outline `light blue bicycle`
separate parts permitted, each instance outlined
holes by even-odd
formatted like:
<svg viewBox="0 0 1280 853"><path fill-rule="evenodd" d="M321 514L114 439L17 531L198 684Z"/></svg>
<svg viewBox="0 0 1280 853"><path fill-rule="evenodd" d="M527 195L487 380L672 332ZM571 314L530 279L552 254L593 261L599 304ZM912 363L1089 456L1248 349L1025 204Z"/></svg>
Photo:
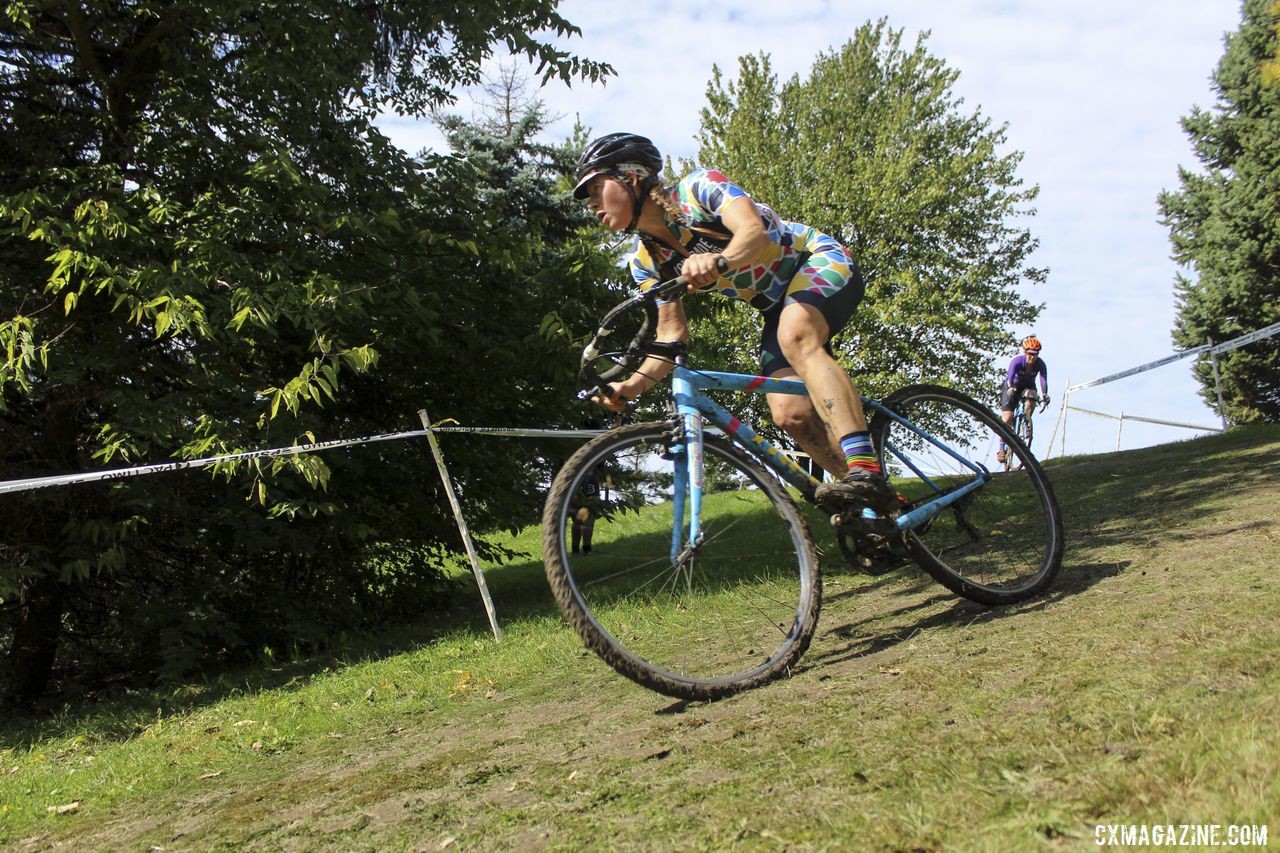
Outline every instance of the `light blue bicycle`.
<svg viewBox="0 0 1280 853"><path fill-rule="evenodd" d="M812 641L821 605L821 561L806 520L789 487L809 501L820 482L705 392L807 393L802 381L698 370L689 365L682 346L653 341L659 297L685 289L685 281L675 278L627 300L608 312L582 358L583 398L635 369L647 355L671 358L674 413L669 420L623 426L588 441L559 470L545 504L542 532L546 573L559 607L585 644L618 672L662 694L685 699L713 699L755 686L789 672ZM900 498L901 510L887 518L856 506L831 516L842 553L857 568L877 575L913 560L950 590L992 606L1020 601L1048 588L1060 567L1064 540L1060 512L1047 478L1024 444L992 411L952 389L914 384L880 400L864 399L880 460ZM596 520L592 553L573 554L568 529L583 506ZM1001 437L1022 463L1016 471L990 471ZM640 327L622 348L612 345L627 322ZM593 479L604 486L590 505L582 487Z"/></svg>

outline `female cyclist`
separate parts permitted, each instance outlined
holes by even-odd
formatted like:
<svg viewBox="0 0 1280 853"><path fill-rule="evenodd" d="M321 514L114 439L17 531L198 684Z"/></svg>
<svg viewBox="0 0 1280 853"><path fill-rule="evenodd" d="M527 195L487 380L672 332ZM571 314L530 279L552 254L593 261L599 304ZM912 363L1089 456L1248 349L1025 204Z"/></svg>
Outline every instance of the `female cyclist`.
<svg viewBox="0 0 1280 853"><path fill-rule="evenodd" d="M762 376L801 378L811 396L769 394L768 401L774 421L837 480L819 487L814 498L825 507L838 508L856 500L887 514L899 505L880 469L857 390L831 354L830 339L847 325L865 289L855 262L838 242L808 225L786 221L715 170L698 169L666 189L660 184L662 157L650 139L630 133L612 133L590 142L579 159L574 193L608 229L638 233L627 263L641 290L683 274L691 291L713 289L749 304L764 315L760 354ZM611 384L609 397L597 401L616 412L664 378L674 367L669 361L650 356L628 379ZM678 296L659 304L658 340L687 341L688 321ZM722 275L716 265L721 258L728 268Z"/></svg>
<svg viewBox="0 0 1280 853"><path fill-rule="evenodd" d="M1024 393L1029 391L1034 401L1036 377L1039 377L1041 409L1047 408L1050 402L1047 384L1047 365L1039 357L1042 343L1034 336L1028 336L1021 342L1022 354L1014 357L1009 364L1002 394L1001 407L1002 421L1012 426L1015 407L1024 404ZM1000 463L1004 463L1007 449L1005 442L1001 439L996 457Z"/></svg>

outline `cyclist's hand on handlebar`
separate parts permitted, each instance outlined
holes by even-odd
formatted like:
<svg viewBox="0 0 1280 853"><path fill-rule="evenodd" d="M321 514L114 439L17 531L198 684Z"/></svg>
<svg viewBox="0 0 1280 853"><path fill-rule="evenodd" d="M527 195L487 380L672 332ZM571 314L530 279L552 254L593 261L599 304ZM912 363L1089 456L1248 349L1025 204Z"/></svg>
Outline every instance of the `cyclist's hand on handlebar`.
<svg viewBox="0 0 1280 853"><path fill-rule="evenodd" d="M1040 411L1046 411L1050 404L1050 399L1048 395L1043 395L1040 407Z"/></svg>
<svg viewBox="0 0 1280 853"><path fill-rule="evenodd" d="M608 396L598 393L590 398L592 402L596 403L613 412L624 413L632 400L624 395L622 388L623 383L615 383L608 384Z"/></svg>
<svg viewBox="0 0 1280 853"><path fill-rule="evenodd" d="M689 291L698 291L715 284L722 274L728 271L728 264L721 255L712 253L698 253L686 257L681 267L681 274L687 281Z"/></svg>

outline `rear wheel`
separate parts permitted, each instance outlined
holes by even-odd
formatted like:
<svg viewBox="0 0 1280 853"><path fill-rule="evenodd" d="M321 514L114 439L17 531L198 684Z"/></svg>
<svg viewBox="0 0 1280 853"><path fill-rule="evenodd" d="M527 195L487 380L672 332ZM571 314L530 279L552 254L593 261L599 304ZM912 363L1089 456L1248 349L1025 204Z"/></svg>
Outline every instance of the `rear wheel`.
<svg viewBox="0 0 1280 853"><path fill-rule="evenodd" d="M620 673L653 690L683 699L713 699L755 686L788 672L807 648L817 625L821 590L817 554L803 517L784 486L727 439L706 436L702 533L697 543L688 542L688 521L677 507L673 468L686 457L673 422L630 425L600 436L579 449L556 476L544 508L542 532L546 574L560 609L587 646ZM592 554L574 554L568 532L579 492L592 473L604 487L597 507ZM673 546L673 526L680 532Z"/></svg>
<svg viewBox="0 0 1280 853"><path fill-rule="evenodd" d="M880 411L872 421L873 438L886 472L911 509L972 485L977 486L928 521L905 534L915 560L938 581L960 595L985 604L1007 604L1028 598L1048 588L1060 568L1063 548L1062 517L1047 477L1024 443L998 416L972 399L953 390L929 385L905 387L882 401L882 405L926 431L955 453L950 454ZM985 466L992 463L1003 439L1011 470L993 473Z"/></svg>

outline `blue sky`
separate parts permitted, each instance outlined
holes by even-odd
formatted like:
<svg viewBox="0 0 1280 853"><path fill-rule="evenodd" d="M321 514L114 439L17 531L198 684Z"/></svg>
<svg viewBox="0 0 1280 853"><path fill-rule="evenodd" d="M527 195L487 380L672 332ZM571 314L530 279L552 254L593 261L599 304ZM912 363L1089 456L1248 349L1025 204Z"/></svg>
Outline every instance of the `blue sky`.
<svg viewBox="0 0 1280 853"><path fill-rule="evenodd" d="M926 48L961 74L954 88L965 108L1006 126L1007 150L1025 154L1018 173L1025 183L1040 185L1037 213L1025 222L1041 243L1033 262L1049 269L1048 282L1027 294L1046 308L1032 330L1044 340L1053 406L1039 421L1036 450L1043 455L1065 388L1172 354L1174 264L1155 200L1160 190L1178 188L1177 168L1199 166L1178 121L1195 107L1210 108L1216 101L1209 79L1223 52L1223 36L1241 22L1238 0L1015 2L992 0L810 0L683 3L641 0L622 5L589 0L564 0L558 11L583 31L564 46L580 55L611 62L618 74L604 85L551 85L538 94L562 121L550 129L551 138L567 137L576 116L597 134L624 129L647 134L668 154L692 158L705 89L713 64L732 76L742 54L767 52L780 79L807 72L818 52L841 46L862 23L884 17L893 28L905 30L907 44L927 30ZM1217 415L1200 402L1188 360L1071 396L1073 406L1213 426ZM1115 449L1118 424L1072 412L1066 419L1066 451L1080 453ZM1125 421L1120 444L1130 448L1190 437L1190 431ZM421 123L387 119L382 126L400 145L415 151L438 138ZM464 95L456 110L466 115L469 105Z"/></svg>

